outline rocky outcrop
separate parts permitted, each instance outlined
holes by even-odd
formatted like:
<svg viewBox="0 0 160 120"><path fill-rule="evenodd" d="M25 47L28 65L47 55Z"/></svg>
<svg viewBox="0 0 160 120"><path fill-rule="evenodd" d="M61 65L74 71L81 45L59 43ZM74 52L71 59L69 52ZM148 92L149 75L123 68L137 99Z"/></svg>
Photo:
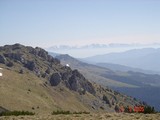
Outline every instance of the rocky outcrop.
<svg viewBox="0 0 160 120"><path fill-rule="evenodd" d="M6 65L9 67L11 67L15 64L13 62L9 61L8 61Z"/></svg>
<svg viewBox="0 0 160 120"><path fill-rule="evenodd" d="M32 71L35 70L36 70L36 63L33 61L27 61L25 65L23 66L25 67Z"/></svg>
<svg viewBox="0 0 160 120"><path fill-rule="evenodd" d="M7 57L16 61L20 61L22 64L24 62L24 58L23 58L21 53L4 53L4 56Z"/></svg>
<svg viewBox="0 0 160 120"><path fill-rule="evenodd" d="M50 78L50 84L53 86L57 86L61 81L61 75L58 73L53 73Z"/></svg>
<svg viewBox="0 0 160 120"><path fill-rule="evenodd" d="M0 106L0 113L5 112L9 111L8 110Z"/></svg>
<svg viewBox="0 0 160 120"><path fill-rule="evenodd" d="M106 104L110 104L110 101L106 95L103 95L103 100L104 100Z"/></svg>
<svg viewBox="0 0 160 120"><path fill-rule="evenodd" d="M29 48L28 46L29 50L30 53L35 55L36 56L40 57L49 62L56 64L60 64L60 60L56 59L58 58L53 58L52 56L48 55L48 52L41 48L37 47L35 49L30 47Z"/></svg>
<svg viewBox="0 0 160 120"><path fill-rule="evenodd" d="M41 57L46 60L48 59L48 52L45 51L45 50L38 47L36 47L35 50L38 56Z"/></svg>
<svg viewBox="0 0 160 120"><path fill-rule="evenodd" d="M0 55L0 63L5 64L6 60L4 56L2 55Z"/></svg>
<svg viewBox="0 0 160 120"><path fill-rule="evenodd" d="M79 92L83 90L87 91L92 94L95 94L95 92L94 88L91 83L86 80L83 75L78 72L78 70L74 70L73 72L72 70L72 74L68 81L68 82L70 86L69 88L72 90L79 91Z"/></svg>
<svg viewBox="0 0 160 120"><path fill-rule="evenodd" d="M84 78L84 76L77 71L79 70L73 70L73 71L70 69L67 70L61 73L53 73L51 77L50 78L50 83L52 86L56 86L62 82L65 86L71 90L79 92L81 94L85 94L86 91L92 94L95 94L95 92L94 88L90 82Z"/></svg>
<svg viewBox="0 0 160 120"><path fill-rule="evenodd" d="M31 71L39 77L46 78L44 79L49 79L51 86L56 86L60 84L61 83L67 87L68 89L79 92L80 94L84 94L87 92L92 93L90 94L95 94L95 92L94 88L91 83L87 80L85 78L78 70L71 70L71 68L70 67L62 66L57 58L53 58L52 56L48 55L48 51L47 53L44 49L38 47L34 48L26 46L28 47L18 44L17 44L10 46L11 45L7 45L3 47L1 47L2 51L4 51L0 57L0 61L1 63L5 63L8 67L12 67L15 63L16 61L16 64L20 64L25 68L29 69ZM19 72L19 73L23 74L24 73L24 69L20 69Z"/></svg>
<svg viewBox="0 0 160 120"><path fill-rule="evenodd" d="M51 72L51 69L48 67L45 72L48 74L52 73Z"/></svg>

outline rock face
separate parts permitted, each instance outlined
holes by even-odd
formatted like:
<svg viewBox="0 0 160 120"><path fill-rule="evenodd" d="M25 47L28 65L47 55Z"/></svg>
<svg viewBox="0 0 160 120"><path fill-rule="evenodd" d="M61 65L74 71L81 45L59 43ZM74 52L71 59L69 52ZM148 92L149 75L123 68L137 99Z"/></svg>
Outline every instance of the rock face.
<svg viewBox="0 0 160 120"><path fill-rule="evenodd" d="M5 58L4 56L0 55L0 63L5 64L6 59Z"/></svg>
<svg viewBox="0 0 160 120"><path fill-rule="evenodd" d="M53 73L51 76L50 80L50 84L53 86L57 86L61 81L61 75L58 73Z"/></svg>
<svg viewBox="0 0 160 120"><path fill-rule="evenodd" d="M0 113L8 111L8 110L0 106Z"/></svg>
<svg viewBox="0 0 160 120"><path fill-rule="evenodd" d="M47 53L44 49L38 47L34 48L26 46L20 45L21 44L16 44L14 45L7 45L3 47L0 47L0 63L5 64L9 67L15 66L13 65L15 64L19 64L36 74L38 77L42 77L48 79L50 83L51 86L56 86L60 84L61 83L69 89L83 94L87 92L94 94L96 93L93 86L92 85L88 80L86 80L84 76L77 71L79 70L71 70L70 67L60 65L60 60L56 59L58 58L53 58L52 56L48 55L48 51ZM20 71L18 72L22 74L25 71L23 71L18 68Z"/></svg>
<svg viewBox="0 0 160 120"><path fill-rule="evenodd" d="M80 91L83 90L87 91L92 94L95 94L95 91L91 83L86 80L83 75L78 72L78 70L74 70L73 72L72 70L72 74L68 81L69 87L71 90L82 92Z"/></svg>
<svg viewBox="0 0 160 120"><path fill-rule="evenodd" d="M105 104L110 104L110 102L108 98L106 97L108 96L103 95L103 100L107 103Z"/></svg>
<svg viewBox="0 0 160 120"><path fill-rule="evenodd" d="M17 61L23 62L22 54L18 53L5 53L4 56Z"/></svg>
<svg viewBox="0 0 160 120"><path fill-rule="evenodd" d="M92 94L95 94L95 92L94 88L91 83L86 80L83 75L78 72L78 70L72 70L74 71L69 70L68 71L60 74L61 73L53 73L50 78L50 83L52 86L56 86L60 84L60 83L64 83L65 86L71 90L76 91L80 93L83 93L81 92L85 93L86 91Z"/></svg>
<svg viewBox="0 0 160 120"><path fill-rule="evenodd" d="M25 65L24 66L30 70L32 70L30 71L36 70L36 65L34 61L27 61Z"/></svg>

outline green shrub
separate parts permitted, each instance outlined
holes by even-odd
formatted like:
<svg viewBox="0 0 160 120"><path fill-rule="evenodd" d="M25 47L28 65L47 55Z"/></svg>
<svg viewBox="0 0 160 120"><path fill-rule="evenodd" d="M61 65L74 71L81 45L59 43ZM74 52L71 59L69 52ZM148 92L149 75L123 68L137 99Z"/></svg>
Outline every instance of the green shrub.
<svg viewBox="0 0 160 120"><path fill-rule="evenodd" d="M71 114L88 114L90 113L85 111L83 112L73 112L73 113L69 111L65 111L61 110L62 111L58 110L57 111L53 111L52 114L53 115L57 115L62 114L66 115Z"/></svg>
<svg viewBox="0 0 160 120"><path fill-rule="evenodd" d="M85 111L83 112L74 112L71 114L90 114L90 113Z"/></svg>
<svg viewBox="0 0 160 120"><path fill-rule="evenodd" d="M71 114L71 112L69 111L64 111L60 110L62 111L56 110L58 111L53 111L52 114L53 115L63 114L68 115L66 114Z"/></svg>
<svg viewBox="0 0 160 120"><path fill-rule="evenodd" d="M147 114L156 113L155 109L153 108L155 107L147 106L145 107L144 108L144 113Z"/></svg>
<svg viewBox="0 0 160 120"><path fill-rule="evenodd" d="M26 115L34 115L35 113L27 111L8 111L0 113L0 116L12 116L13 114L13 116Z"/></svg>

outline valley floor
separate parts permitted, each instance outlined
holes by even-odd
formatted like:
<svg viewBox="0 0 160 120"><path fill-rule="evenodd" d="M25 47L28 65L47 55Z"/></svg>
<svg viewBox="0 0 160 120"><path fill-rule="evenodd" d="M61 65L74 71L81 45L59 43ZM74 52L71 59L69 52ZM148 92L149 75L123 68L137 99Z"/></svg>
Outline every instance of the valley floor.
<svg viewBox="0 0 160 120"><path fill-rule="evenodd" d="M21 116L15 117L17 116L12 116L0 117L0 120L160 120L160 113L156 114L135 114L119 113L106 113L102 114L82 114L66 115L46 115L40 116L42 115L26 116Z"/></svg>

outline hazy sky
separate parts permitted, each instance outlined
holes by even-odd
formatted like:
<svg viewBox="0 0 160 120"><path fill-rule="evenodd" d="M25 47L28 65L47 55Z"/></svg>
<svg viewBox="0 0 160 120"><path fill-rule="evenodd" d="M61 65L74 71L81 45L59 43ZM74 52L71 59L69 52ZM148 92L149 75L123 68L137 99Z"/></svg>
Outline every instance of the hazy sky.
<svg viewBox="0 0 160 120"><path fill-rule="evenodd" d="M115 43L160 43L160 0L0 0L0 46L7 44L19 43L27 45L43 47L49 47L55 45L82 45L96 43L102 44Z"/></svg>

